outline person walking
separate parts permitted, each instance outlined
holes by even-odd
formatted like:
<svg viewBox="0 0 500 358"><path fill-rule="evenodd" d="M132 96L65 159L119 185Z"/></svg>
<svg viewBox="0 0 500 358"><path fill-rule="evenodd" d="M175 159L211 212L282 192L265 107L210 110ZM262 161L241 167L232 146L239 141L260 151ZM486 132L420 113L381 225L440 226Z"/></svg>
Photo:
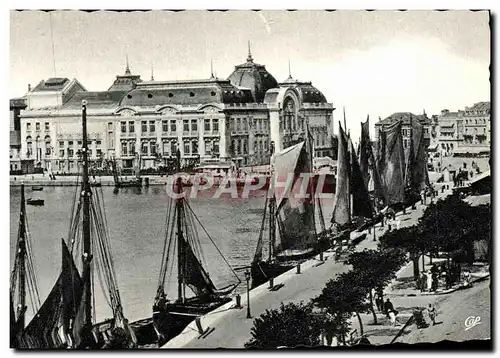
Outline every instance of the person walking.
<svg viewBox="0 0 500 358"><path fill-rule="evenodd" d="M436 310L434 306L430 303L429 302L428 310L428 314L433 326L437 323L435 321L436 315Z"/></svg>
<svg viewBox="0 0 500 358"><path fill-rule="evenodd" d="M428 271L425 272L426 278L426 288L428 292L431 292L432 288L432 276L430 272Z"/></svg>
<svg viewBox="0 0 500 358"><path fill-rule="evenodd" d="M384 306L385 310L387 316L391 321L392 326L396 326L396 319L397 311L395 311L394 307L391 301L390 301L388 297L387 299Z"/></svg>

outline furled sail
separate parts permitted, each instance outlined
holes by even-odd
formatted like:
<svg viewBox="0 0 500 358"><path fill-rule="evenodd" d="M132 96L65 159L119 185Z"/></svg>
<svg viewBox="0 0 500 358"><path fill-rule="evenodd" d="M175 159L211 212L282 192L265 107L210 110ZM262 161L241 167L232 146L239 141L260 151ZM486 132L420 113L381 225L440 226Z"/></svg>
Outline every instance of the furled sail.
<svg viewBox="0 0 500 358"><path fill-rule="evenodd" d="M371 158L372 152L369 134L369 119L368 117L365 123L361 123L361 138L359 148L359 165L365 187L367 188L370 180L370 170L369 172L370 167L369 163Z"/></svg>
<svg viewBox="0 0 500 358"><path fill-rule="evenodd" d="M69 332L70 321L74 319L77 308L82 300L83 288L83 282L79 274L72 257L63 239L62 241L62 268L61 273L52 290L38 312L19 337L19 347L32 349L43 348L57 348L64 347L70 343Z"/></svg>
<svg viewBox="0 0 500 358"><path fill-rule="evenodd" d="M274 184L275 189L274 193L276 198L276 214L277 218L280 243L276 247L276 252L282 252L284 255L311 250L316 242L316 231L314 217L314 202L311 182L312 178L312 171L310 155L310 146L305 141L290 147L280 153L276 154L275 161ZM301 175L304 172L305 176Z"/></svg>
<svg viewBox="0 0 500 358"><path fill-rule="evenodd" d="M410 121L412 128L412 141L413 145L407 156L407 162L412 164L408 166L411 168L410 176L411 174L411 179L409 180L412 190L418 193L423 189L424 189L427 183L427 162L424 138L424 129L422 124L416 119L411 119ZM410 156L410 151L413 156Z"/></svg>
<svg viewBox="0 0 500 358"><path fill-rule="evenodd" d="M349 181L350 185L350 193L353 197L352 204L352 212L353 216L371 218L373 214L372 209L372 204L370 200L367 188L367 184L365 184L363 176L357 159L355 150L352 141L349 139L351 159L351 176Z"/></svg>
<svg viewBox="0 0 500 358"><path fill-rule="evenodd" d="M332 223L336 223L342 225L346 224L350 222L350 164L347 137L339 122L338 149L337 170L336 187L333 212L332 217Z"/></svg>
<svg viewBox="0 0 500 358"><path fill-rule="evenodd" d="M382 167L382 179L386 196L386 204L389 205L404 202L405 174L405 161L401 130L402 122L399 121L385 128L384 129L386 144L385 160Z"/></svg>

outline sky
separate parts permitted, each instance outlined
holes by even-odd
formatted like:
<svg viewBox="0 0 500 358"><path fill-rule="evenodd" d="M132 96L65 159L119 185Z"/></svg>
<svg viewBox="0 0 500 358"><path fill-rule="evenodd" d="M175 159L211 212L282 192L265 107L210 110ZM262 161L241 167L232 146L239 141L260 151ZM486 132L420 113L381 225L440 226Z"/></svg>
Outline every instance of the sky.
<svg viewBox="0 0 500 358"><path fill-rule="evenodd" d="M292 77L301 81L311 81L334 106L335 134L345 106L347 125L354 139L359 137L360 123L369 116L371 124L396 112L439 114L442 109L458 110L480 101L490 101L490 32L488 11L474 12L463 10L441 11L320 11L248 11L209 12L205 11L94 12L66 11L45 12L31 11L10 12L10 60L8 93L11 98L24 95L30 83L34 87L40 80L55 76L76 78L90 91L108 90L117 74L123 74L127 55L131 71L148 81L153 66L155 80L209 79L211 59L217 77L227 78L237 65L246 62L249 40L254 61L263 65L280 82L288 78L288 64L290 60Z"/></svg>

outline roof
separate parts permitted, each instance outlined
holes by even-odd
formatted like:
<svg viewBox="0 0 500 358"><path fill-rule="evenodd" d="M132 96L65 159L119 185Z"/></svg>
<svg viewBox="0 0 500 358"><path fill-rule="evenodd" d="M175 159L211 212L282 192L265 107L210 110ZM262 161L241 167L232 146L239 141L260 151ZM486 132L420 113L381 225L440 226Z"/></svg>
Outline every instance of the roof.
<svg viewBox="0 0 500 358"><path fill-rule="evenodd" d="M127 92L125 91L103 91L97 92L77 91L63 106L63 108L68 109L76 109L81 108L83 99L87 101L87 108L94 108L109 109L118 107L120 101Z"/></svg>
<svg viewBox="0 0 500 358"><path fill-rule="evenodd" d="M235 69L228 79L234 86L239 87L249 88L254 98L254 101L259 103L263 102L265 94L269 89L278 87L278 83L274 77L266 70L265 66L253 62L253 59L250 52L247 61L243 64L235 66Z"/></svg>
<svg viewBox="0 0 500 358"><path fill-rule="evenodd" d="M484 172L477 176L476 176L470 181L470 185L472 185L480 181L485 179L490 178L491 174L490 170Z"/></svg>
<svg viewBox="0 0 500 358"><path fill-rule="evenodd" d="M31 92L52 91L62 91L66 85L71 81L67 78L53 77L55 78L50 78L46 81L42 80Z"/></svg>
<svg viewBox="0 0 500 358"><path fill-rule="evenodd" d="M417 119L422 123L430 123L430 119L425 115L416 115L410 112L396 112L384 119L375 123L376 126L392 124L399 120L403 120L403 124L409 124L410 122L410 117L413 119Z"/></svg>
<svg viewBox="0 0 500 358"><path fill-rule="evenodd" d="M21 142L20 131L10 131L10 146L21 146Z"/></svg>
<svg viewBox="0 0 500 358"><path fill-rule="evenodd" d="M23 109L27 107L27 97L26 96L22 97L14 98L10 99L10 107L11 109L15 108L19 108Z"/></svg>
<svg viewBox="0 0 500 358"><path fill-rule="evenodd" d="M251 92L248 90L238 88L230 84L229 80L224 80L214 78L206 80L163 81L144 82L137 85L137 88L129 92L120 102L120 106L142 106L173 105L197 105L211 103L250 103L254 101Z"/></svg>
<svg viewBox="0 0 500 358"><path fill-rule="evenodd" d="M471 111L490 111L491 105L491 103L489 102L477 102L479 103L475 103L472 107L466 107L466 110Z"/></svg>
<svg viewBox="0 0 500 358"><path fill-rule="evenodd" d="M323 94L323 93L313 86L311 82L302 82L294 80L290 76L285 82L278 84L282 87L292 87L297 89L301 93L302 97L302 103L327 103L326 97Z"/></svg>

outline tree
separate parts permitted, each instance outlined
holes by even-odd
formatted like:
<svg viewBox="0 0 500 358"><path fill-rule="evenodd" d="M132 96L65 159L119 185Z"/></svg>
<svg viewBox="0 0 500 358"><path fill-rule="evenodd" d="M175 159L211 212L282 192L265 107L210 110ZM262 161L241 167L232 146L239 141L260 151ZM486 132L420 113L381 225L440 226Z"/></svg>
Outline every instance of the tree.
<svg viewBox="0 0 500 358"><path fill-rule="evenodd" d="M405 253L402 249L372 250L365 249L364 251L352 253L348 258L346 263L352 266L353 276L357 277L358 281L357 285L364 287L365 291L369 298L369 308L372 313L376 325L377 319L373 304L373 299L372 290L385 287L390 281L396 277L396 273L407 261Z"/></svg>
<svg viewBox="0 0 500 358"><path fill-rule="evenodd" d="M254 325L251 330L252 337L250 341L245 343L245 348L273 349L281 346L292 347L301 345L308 346L315 346L320 343L319 339L322 328L322 323L318 316L313 311L313 306L311 303L305 304L302 302L298 304L290 303L284 305L282 302L279 309L268 310L258 318L254 319Z"/></svg>
<svg viewBox="0 0 500 358"><path fill-rule="evenodd" d="M320 308L333 317L332 321L334 329L342 338L345 343L345 335L348 331L348 326L347 322L354 312L357 316L359 321L361 335L363 335L363 324L358 312L367 312L368 306L365 302L367 294L367 288L361 284L361 280L357 273L353 271L348 272L341 274L335 279L329 280L323 289L321 294L312 300L315 305Z"/></svg>
<svg viewBox="0 0 500 358"><path fill-rule="evenodd" d="M413 263L413 272L415 281L419 276L419 270L418 261L420 254L426 253L426 246L422 239L419 226L412 226L386 232L379 240L379 247L381 250L392 249L403 249L408 252Z"/></svg>

